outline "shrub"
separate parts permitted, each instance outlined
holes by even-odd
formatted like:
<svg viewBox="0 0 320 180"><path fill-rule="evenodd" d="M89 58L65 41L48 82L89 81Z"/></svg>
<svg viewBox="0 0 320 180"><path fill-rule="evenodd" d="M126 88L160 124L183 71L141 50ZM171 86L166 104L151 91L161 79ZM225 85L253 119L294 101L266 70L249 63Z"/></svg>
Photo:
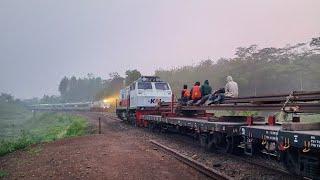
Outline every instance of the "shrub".
<svg viewBox="0 0 320 180"><path fill-rule="evenodd" d="M23 149L36 142L29 136L24 133L19 137L11 140L1 140L0 143L0 156L7 154L19 149Z"/></svg>
<svg viewBox="0 0 320 180"><path fill-rule="evenodd" d="M66 132L66 135L67 137L72 136L77 136L84 135L86 132L87 123L84 119L80 118L77 118L76 120L72 122L72 123L68 128Z"/></svg>
<svg viewBox="0 0 320 180"><path fill-rule="evenodd" d="M23 149L27 147L32 144L35 144L41 142L48 142L52 141L66 137L71 137L83 135L87 133L87 129L88 125L87 120L79 116L62 114L52 113L44 113L38 118L32 119L26 128L29 129L28 133L22 131L21 135L16 138L0 140L0 156L2 156L12 152L16 150Z"/></svg>

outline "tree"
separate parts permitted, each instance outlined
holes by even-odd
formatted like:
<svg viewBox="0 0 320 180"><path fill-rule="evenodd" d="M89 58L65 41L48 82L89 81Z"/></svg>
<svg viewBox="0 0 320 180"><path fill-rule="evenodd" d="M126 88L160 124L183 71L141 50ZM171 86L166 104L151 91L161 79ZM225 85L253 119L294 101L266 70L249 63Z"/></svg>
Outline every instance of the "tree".
<svg viewBox="0 0 320 180"><path fill-rule="evenodd" d="M128 70L124 73L126 74L125 80L125 84L128 85L129 85L136 80L141 77L141 73L137 70L136 69L132 70Z"/></svg>
<svg viewBox="0 0 320 180"><path fill-rule="evenodd" d="M114 79L115 78L120 77L119 73L117 72L113 72L109 73L109 75L110 79Z"/></svg>
<svg viewBox="0 0 320 180"><path fill-rule="evenodd" d="M247 59L253 55L253 54L257 52L257 45L252 45L247 48L245 47L238 47L236 50L236 51L235 55L242 60Z"/></svg>
<svg viewBox="0 0 320 180"><path fill-rule="evenodd" d="M0 98L0 102L5 102L10 103L14 102L14 98L11 94L5 93L1 93Z"/></svg>
<svg viewBox="0 0 320 180"><path fill-rule="evenodd" d="M63 96L66 94L69 82L68 78L65 76L60 82L59 87L59 91L62 97Z"/></svg>
<svg viewBox="0 0 320 180"><path fill-rule="evenodd" d="M101 81L103 85L103 88L99 91L97 92L95 96L95 100L99 100L112 96L116 96L118 95L121 88L123 88L123 83L125 78L121 77L117 72L114 72L109 74L110 75L110 79L104 80Z"/></svg>
<svg viewBox="0 0 320 180"><path fill-rule="evenodd" d="M86 77L80 78L73 76L71 78L65 77L62 79L59 85L59 89L61 96L60 101L63 102L76 102L93 101L96 94L106 87L105 85L105 81L103 81L101 77L95 77L92 73L88 73ZM46 100L44 101L52 100L51 97L46 97L42 98ZM117 74L113 73L114 77L118 77Z"/></svg>
<svg viewBox="0 0 320 180"><path fill-rule="evenodd" d="M320 47L320 37L316 37L318 38L312 38L311 43L310 41L310 46Z"/></svg>

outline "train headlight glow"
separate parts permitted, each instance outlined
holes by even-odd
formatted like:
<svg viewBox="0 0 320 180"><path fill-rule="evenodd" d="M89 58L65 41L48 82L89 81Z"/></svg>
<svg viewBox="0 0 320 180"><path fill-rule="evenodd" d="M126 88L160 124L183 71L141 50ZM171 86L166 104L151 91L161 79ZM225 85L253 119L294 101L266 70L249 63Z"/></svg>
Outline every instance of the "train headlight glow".
<svg viewBox="0 0 320 180"><path fill-rule="evenodd" d="M103 99L103 103L107 103L112 104L110 103L115 103L117 99L116 95L115 97L111 97Z"/></svg>

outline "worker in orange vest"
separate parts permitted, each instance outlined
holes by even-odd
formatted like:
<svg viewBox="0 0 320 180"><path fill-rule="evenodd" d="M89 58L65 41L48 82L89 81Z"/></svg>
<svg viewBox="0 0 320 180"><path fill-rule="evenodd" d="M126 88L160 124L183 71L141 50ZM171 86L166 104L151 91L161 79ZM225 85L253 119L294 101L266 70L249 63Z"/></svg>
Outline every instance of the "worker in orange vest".
<svg viewBox="0 0 320 180"><path fill-rule="evenodd" d="M184 84L183 89L181 92L181 103L182 105L186 105L187 101L188 102L190 98L190 91L188 89L187 85L185 85Z"/></svg>
<svg viewBox="0 0 320 180"><path fill-rule="evenodd" d="M188 98L189 100L190 96L190 91L188 89L187 85L185 85L184 84L183 89L181 93L181 99L184 98Z"/></svg>
<svg viewBox="0 0 320 180"><path fill-rule="evenodd" d="M201 96L200 82L196 82L192 88L190 93L191 95L191 100L192 100L190 104L190 105L197 102L197 101L201 99L202 95Z"/></svg>

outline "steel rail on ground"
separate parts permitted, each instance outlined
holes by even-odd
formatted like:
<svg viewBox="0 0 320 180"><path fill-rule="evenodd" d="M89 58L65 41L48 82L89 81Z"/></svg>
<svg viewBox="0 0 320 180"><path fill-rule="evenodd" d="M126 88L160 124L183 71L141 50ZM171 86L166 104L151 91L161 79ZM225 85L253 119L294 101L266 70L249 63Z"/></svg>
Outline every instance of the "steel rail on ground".
<svg viewBox="0 0 320 180"><path fill-rule="evenodd" d="M109 118L113 120L115 120L119 121L120 119L119 118L115 116L110 114L111 113L103 113L103 116Z"/></svg>
<svg viewBox="0 0 320 180"><path fill-rule="evenodd" d="M150 143L154 145L164 151L169 153L175 157L175 158L193 168L207 176L213 179L222 180L230 180L235 179L222 173L218 171L208 167L196 161L191 158L184 155L180 153L175 150L168 147L153 140L150 140Z"/></svg>

